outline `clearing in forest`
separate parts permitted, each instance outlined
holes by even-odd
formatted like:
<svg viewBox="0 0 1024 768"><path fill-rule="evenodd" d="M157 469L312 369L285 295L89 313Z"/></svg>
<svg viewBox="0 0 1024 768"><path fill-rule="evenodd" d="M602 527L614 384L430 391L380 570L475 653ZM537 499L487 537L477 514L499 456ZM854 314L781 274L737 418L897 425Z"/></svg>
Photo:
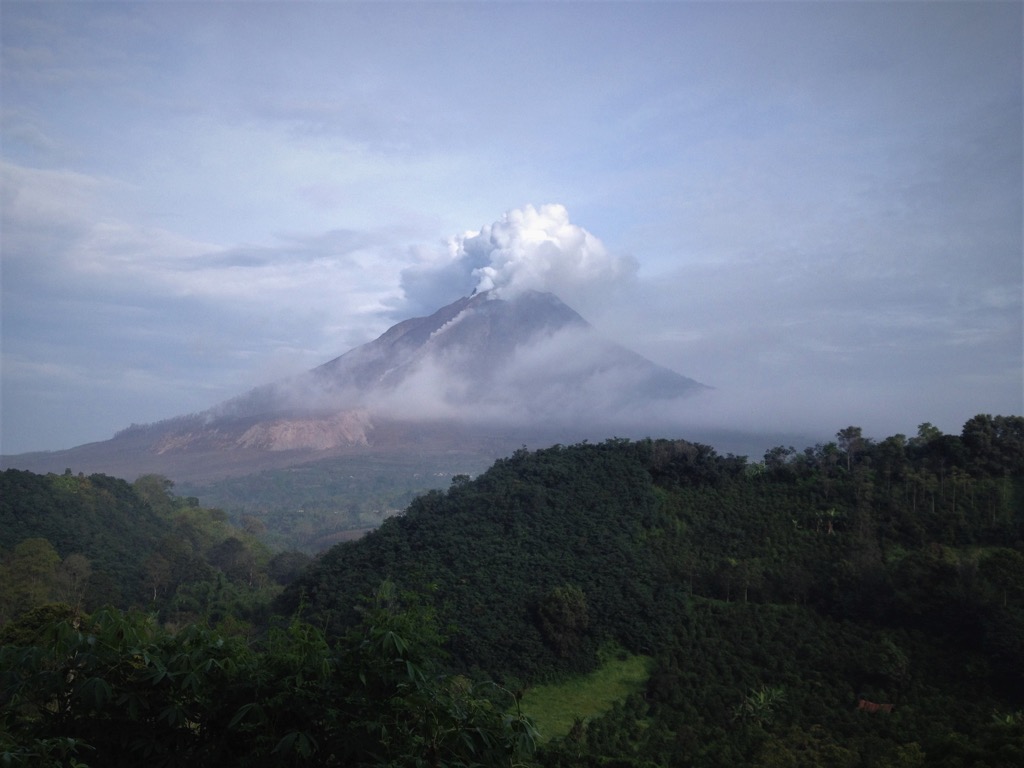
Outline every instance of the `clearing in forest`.
<svg viewBox="0 0 1024 768"><path fill-rule="evenodd" d="M609 654L598 669L586 675L557 684L534 686L525 693L521 701L522 710L534 720L540 732L542 742L568 734L576 719L588 720L607 712L615 702L622 702L631 694L641 690L648 677L651 660L649 656L620 654L616 656Z"/></svg>

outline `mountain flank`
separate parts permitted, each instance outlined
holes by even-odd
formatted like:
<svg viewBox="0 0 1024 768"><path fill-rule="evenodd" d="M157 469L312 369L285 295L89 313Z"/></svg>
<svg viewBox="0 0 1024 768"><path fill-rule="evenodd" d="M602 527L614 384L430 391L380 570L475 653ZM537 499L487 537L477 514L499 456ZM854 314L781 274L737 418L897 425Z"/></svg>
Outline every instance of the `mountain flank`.
<svg viewBox="0 0 1024 768"><path fill-rule="evenodd" d="M106 473L127 478L158 472L178 482L201 483L332 458L371 455L407 457L437 451L479 457L469 462L476 471L519 446L604 438L612 434L644 436L666 404L698 395L706 386L658 365L605 338L553 294L527 291L505 299L492 291L465 296L428 316L403 320L376 339L306 372L250 391L201 412L146 425L133 425L108 440L59 451L2 457L2 466L41 472L81 471Z"/></svg>

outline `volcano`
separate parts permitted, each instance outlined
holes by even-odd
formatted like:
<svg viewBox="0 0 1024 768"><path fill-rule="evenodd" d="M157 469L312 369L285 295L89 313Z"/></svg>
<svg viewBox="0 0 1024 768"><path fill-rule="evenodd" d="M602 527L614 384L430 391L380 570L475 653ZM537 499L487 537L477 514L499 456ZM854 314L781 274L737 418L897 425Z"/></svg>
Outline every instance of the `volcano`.
<svg viewBox="0 0 1024 768"><path fill-rule="evenodd" d="M552 294L527 291L507 300L491 292L475 293L424 317L402 321L374 340L293 379L261 387L212 409L206 416L214 421L302 413L324 414L363 408L378 414L417 420L436 418L523 424L536 420L570 422L583 418L616 420L636 407L654 400L684 397L706 388L702 384L657 365L629 350L605 339L577 313Z"/></svg>
<svg viewBox="0 0 1024 768"><path fill-rule="evenodd" d="M464 297L427 316L401 321L376 339L300 375L254 389L203 412L125 429L110 440L58 452L7 457L3 465L36 471L60 471L65 468L127 476L155 472L176 479L200 480L298 464L334 455L374 451L429 451L463 449L482 442L498 453L522 440L564 442L646 429L661 406L706 391L706 386L659 365L606 338L553 294L528 290L509 297L489 290Z"/></svg>

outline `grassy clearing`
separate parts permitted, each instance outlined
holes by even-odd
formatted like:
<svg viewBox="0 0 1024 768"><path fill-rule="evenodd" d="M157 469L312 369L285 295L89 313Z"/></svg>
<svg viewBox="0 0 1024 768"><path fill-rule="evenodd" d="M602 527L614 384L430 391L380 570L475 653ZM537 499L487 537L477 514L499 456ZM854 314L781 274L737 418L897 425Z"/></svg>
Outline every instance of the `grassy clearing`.
<svg viewBox="0 0 1024 768"><path fill-rule="evenodd" d="M616 701L622 701L630 694L640 690L649 675L650 657L628 655L621 659L613 657L606 659L600 668L589 674L558 684L532 687L524 694L521 704L523 711L533 718L540 731L542 741L566 735L577 717L586 720L608 711Z"/></svg>

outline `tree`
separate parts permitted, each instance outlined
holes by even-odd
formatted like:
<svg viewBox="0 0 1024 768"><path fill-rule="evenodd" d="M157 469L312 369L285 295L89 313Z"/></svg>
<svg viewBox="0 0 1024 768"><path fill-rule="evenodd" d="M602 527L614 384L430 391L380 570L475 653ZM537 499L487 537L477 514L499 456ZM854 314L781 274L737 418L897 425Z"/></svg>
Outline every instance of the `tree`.
<svg viewBox="0 0 1024 768"><path fill-rule="evenodd" d="M970 455L970 460L973 470L995 475L1024 474L1024 416L995 416L980 414L967 421L963 428L961 438Z"/></svg>
<svg viewBox="0 0 1024 768"><path fill-rule="evenodd" d="M865 444L865 440L862 435L862 428L854 426L849 426L840 430L836 434L839 448L845 453L847 470L851 470L854 458L863 448Z"/></svg>
<svg viewBox="0 0 1024 768"><path fill-rule="evenodd" d="M255 556L242 540L233 536L216 545L210 552L209 557L211 564L219 568L232 580L247 582L251 587L255 566Z"/></svg>
<svg viewBox="0 0 1024 768"><path fill-rule="evenodd" d="M918 435L910 440L911 447L923 447L934 440L942 436L943 432L929 422L924 422L918 426Z"/></svg>
<svg viewBox="0 0 1024 768"><path fill-rule="evenodd" d="M267 566L267 574L275 583L284 586L295 580L312 561L311 557L303 552L291 550L278 553L271 558Z"/></svg>
<svg viewBox="0 0 1024 768"><path fill-rule="evenodd" d="M252 537L259 537L266 533L267 528L264 522L259 518L253 515L243 515L240 520L243 530Z"/></svg>
<svg viewBox="0 0 1024 768"><path fill-rule="evenodd" d="M876 463L885 481L886 492L887 496L891 493L892 481L901 477L907 468L907 459L906 455L907 441L906 436L902 434L897 434L887 438L878 444L874 452Z"/></svg>
<svg viewBox="0 0 1024 768"><path fill-rule="evenodd" d="M582 590L574 585L564 585L553 589L544 597L538 608L538 617L542 634L560 656L566 659L578 650L584 634L589 626L589 615L586 598Z"/></svg>
<svg viewBox="0 0 1024 768"><path fill-rule="evenodd" d="M174 482L161 475L150 474L141 476L136 480L133 486L138 496L150 505L154 512L165 518L173 512L175 506L172 491Z"/></svg>
<svg viewBox="0 0 1024 768"><path fill-rule="evenodd" d="M743 591L743 602L746 603L748 599L748 592L752 586L756 591L762 587L764 574L762 562L760 558L751 558L739 560L737 564L738 578Z"/></svg>
<svg viewBox="0 0 1024 768"><path fill-rule="evenodd" d="M58 567L56 575L56 591L58 599L80 609L83 604L92 572L90 560L80 553L72 553L65 558Z"/></svg>
<svg viewBox="0 0 1024 768"><path fill-rule="evenodd" d="M998 548L990 551L979 563L979 575L995 596L998 603L1005 607L1013 600L1024 596L1024 556L1015 550L1004 548Z"/></svg>
<svg viewBox="0 0 1024 768"><path fill-rule="evenodd" d="M734 717L739 720L753 723L760 727L771 723L775 717L778 707L786 701L785 691L782 687L762 685L759 689L750 691L734 712Z"/></svg>
<svg viewBox="0 0 1024 768"><path fill-rule="evenodd" d="M169 585L172 575L171 563L160 553L153 553L148 557L143 566L144 570L144 585L151 594L151 599L156 602L159 591Z"/></svg>
<svg viewBox="0 0 1024 768"><path fill-rule="evenodd" d="M46 603L53 597L56 585L57 568L60 563L60 557L47 539L41 538L31 538L18 543L7 566L6 592L11 615L15 615L23 611Z"/></svg>
<svg viewBox="0 0 1024 768"><path fill-rule="evenodd" d="M763 466L766 471L778 476L784 475L789 476L794 475L793 470L790 464L797 452L793 446L785 447L780 445L772 448L765 452Z"/></svg>

